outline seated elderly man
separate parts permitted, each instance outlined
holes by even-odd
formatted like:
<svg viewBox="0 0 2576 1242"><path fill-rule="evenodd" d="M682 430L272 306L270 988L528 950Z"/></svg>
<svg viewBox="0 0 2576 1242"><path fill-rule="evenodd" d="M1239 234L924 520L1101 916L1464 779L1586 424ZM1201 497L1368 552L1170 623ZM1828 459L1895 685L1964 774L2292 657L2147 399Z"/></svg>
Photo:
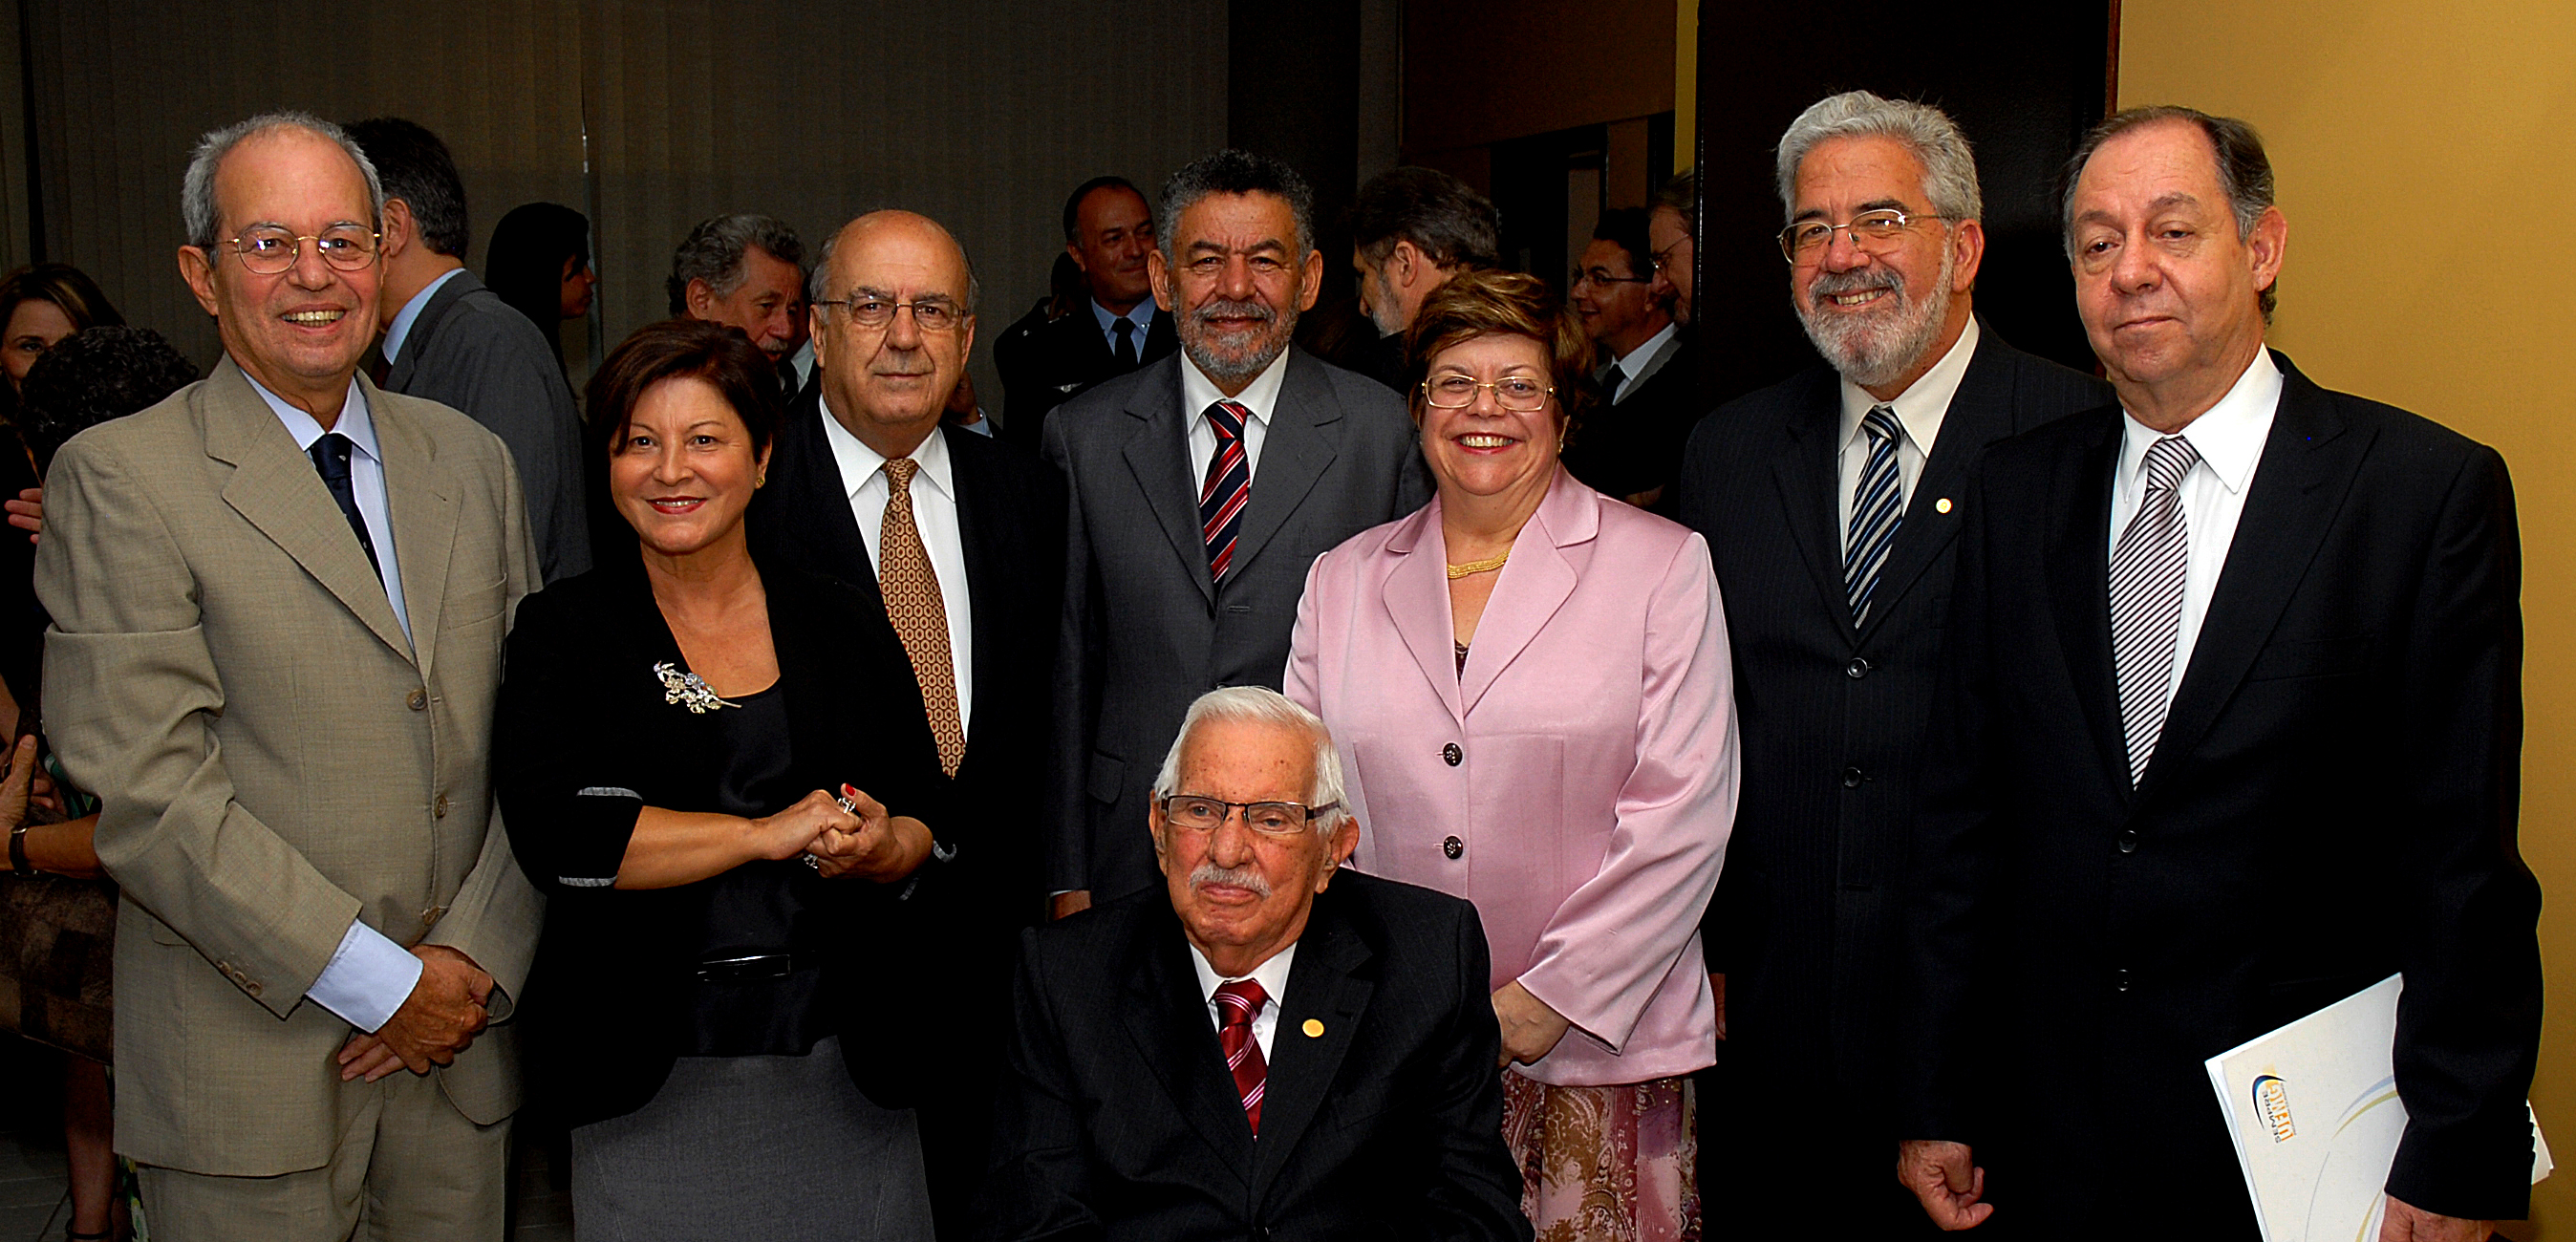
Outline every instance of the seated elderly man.
<svg viewBox="0 0 2576 1242"><path fill-rule="evenodd" d="M1411 1237L1529 1239L1518 1174L1500 1137L1499 1035L1488 996L1485 938L1472 905L1426 889L1337 870L1356 845L1357 826L1343 804L1340 760L1321 720L1270 689L1232 686L1194 702L1154 785L1148 817L1165 884L1024 934L1011 1048L988 1190L995 1238Z"/></svg>

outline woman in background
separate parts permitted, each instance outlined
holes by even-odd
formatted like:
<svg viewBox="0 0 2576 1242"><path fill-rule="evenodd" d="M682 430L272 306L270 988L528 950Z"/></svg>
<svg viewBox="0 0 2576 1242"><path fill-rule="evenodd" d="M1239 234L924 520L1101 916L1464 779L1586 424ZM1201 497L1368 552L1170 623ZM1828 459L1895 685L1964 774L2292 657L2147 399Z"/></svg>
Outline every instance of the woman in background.
<svg viewBox="0 0 2576 1242"><path fill-rule="evenodd" d="M592 270L588 220L579 212L559 204L540 202L516 206L497 223L488 248L484 283L505 302L533 321L553 349L559 366L563 363L561 323L588 315L598 278Z"/></svg>
<svg viewBox="0 0 2576 1242"><path fill-rule="evenodd" d="M72 334L97 326L121 326L125 322L93 281L78 269L62 263L39 263L0 275L0 372L8 379L0 420L0 498L7 499L12 525L31 533L24 538L0 534L0 682L5 682L5 697L0 697L0 729L14 737L22 704L31 704L44 624L32 591L33 536L41 515L37 464L21 427L19 393L32 365L49 349Z"/></svg>

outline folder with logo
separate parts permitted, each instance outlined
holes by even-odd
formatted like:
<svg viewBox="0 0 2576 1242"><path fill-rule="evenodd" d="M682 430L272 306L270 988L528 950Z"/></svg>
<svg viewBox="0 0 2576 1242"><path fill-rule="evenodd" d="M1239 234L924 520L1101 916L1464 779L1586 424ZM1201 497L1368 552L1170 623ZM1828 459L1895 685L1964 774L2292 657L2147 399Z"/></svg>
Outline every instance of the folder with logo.
<svg viewBox="0 0 2576 1242"><path fill-rule="evenodd" d="M2402 976L2396 976L2205 1062L2229 1127L2266 1242L2339 1242L2376 1239L2384 1206L2384 1186L2408 1118L2393 1078L2392 1053ZM2547 1176L2553 1164L2534 1117L2534 1183Z"/></svg>

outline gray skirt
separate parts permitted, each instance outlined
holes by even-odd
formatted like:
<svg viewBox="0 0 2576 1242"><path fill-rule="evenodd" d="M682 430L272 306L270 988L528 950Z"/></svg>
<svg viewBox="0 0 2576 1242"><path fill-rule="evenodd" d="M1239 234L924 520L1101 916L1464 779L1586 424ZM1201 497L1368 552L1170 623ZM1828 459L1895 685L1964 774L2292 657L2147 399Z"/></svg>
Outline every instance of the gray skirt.
<svg viewBox="0 0 2576 1242"><path fill-rule="evenodd" d="M914 1113L878 1108L850 1083L837 1037L830 1037L804 1056L681 1057L655 1097L638 1112L575 1128L571 1134L571 1191L577 1235L583 1242L687 1242L718 1237L807 1239L823 1242L932 1238L931 1218Z"/></svg>

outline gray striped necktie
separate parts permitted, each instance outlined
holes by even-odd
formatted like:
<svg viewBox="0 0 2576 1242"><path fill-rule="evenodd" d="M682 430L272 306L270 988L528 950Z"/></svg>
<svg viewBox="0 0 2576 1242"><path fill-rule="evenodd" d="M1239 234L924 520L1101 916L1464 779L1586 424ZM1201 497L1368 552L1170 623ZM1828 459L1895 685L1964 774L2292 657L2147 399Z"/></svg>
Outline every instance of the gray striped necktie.
<svg viewBox="0 0 2576 1242"><path fill-rule="evenodd" d="M2137 509L2118 539L2110 566L2109 597L2116 678L2133 787L2149 765L2167 715L2184 592L2188 551L2187 522L2179 493L2181 483L2198 456L2191 444L2179 434L2155 440L2143 458L2144 491Z"/></svg>
<svg viewBox="0 0 2576 1242"><path fill-rule="evenodd" d="M1873 407L1861 421L1869 441L1867 457L1855 489L1847 533L1845 567L1846 588L1855 627L1865 620L1874 590L1901 520L1902 491L1896 446L1904 431L1889 406Z"/></svg>

